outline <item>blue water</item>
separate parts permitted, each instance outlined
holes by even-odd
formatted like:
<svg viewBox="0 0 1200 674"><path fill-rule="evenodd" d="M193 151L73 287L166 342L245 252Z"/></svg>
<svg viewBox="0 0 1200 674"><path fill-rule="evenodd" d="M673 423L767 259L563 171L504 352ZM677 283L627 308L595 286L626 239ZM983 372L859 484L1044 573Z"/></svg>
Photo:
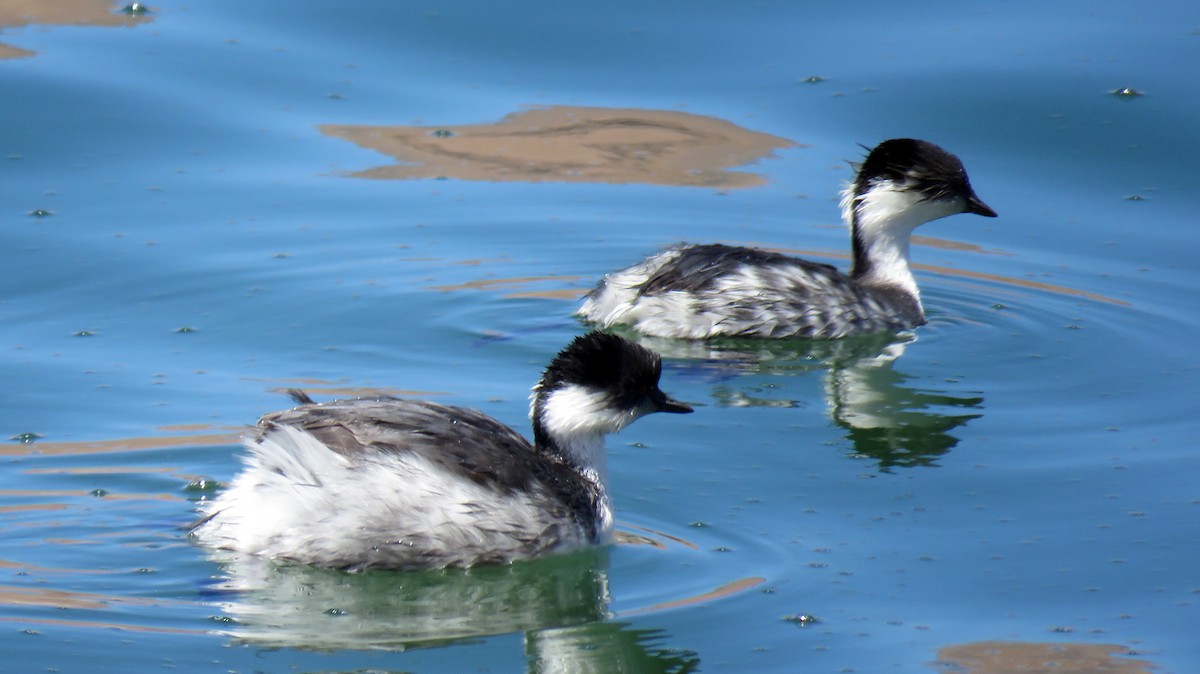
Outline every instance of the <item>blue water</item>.
<svg viewBox="0 0 1200 674"><path fill-rule="evenodd" d="M0 223L5 251L0 300L0 376L7 385L0 430L10 441L0 447L0 642L6 671L673 671L964 671L966 665L938 663L940 649L986 642L1113 645L1120 671L1195 671L1200 542L1196 405L1199 382L1194 160L1200 16L1189 3L1064 2L1035 8L1003 3L609 3L165 2L131 24L4 27L0 41L35 53L0 62ZM930 139L958 154L997 220L958 216L922 227L913 255L931 323L908 336L834 343L652 344L667 356L663 389L698 406L690 417L646 418L609 441L621 543L605 550L473 572L350 575L213 558L184 535L195 505L238 471L238 435L260 415L287 405L279 389L300 385L319 393L390 390L479 407L523 431L527 391L550 356L580 331L570 299L608 272L674 241L732 241L790 249L845 265L836 193L865 146L896 135ZM323 124L438 126L489 124L534 105L671 110L712 117L798 143L744 167L767 181L746 190L574 182L356 179L347 174L395 161L317 130Z"/></svg>

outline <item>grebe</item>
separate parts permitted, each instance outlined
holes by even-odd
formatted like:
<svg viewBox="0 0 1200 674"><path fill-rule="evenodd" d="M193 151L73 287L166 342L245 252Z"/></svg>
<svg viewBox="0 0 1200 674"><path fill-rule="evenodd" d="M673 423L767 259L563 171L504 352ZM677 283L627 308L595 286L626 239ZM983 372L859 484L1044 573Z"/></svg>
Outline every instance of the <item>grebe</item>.
<svg viewBox="0 0 1200 674"><path fill-rule="evenodd" d="M193 531L203 544L298 563L354 570L376 567L408 569L499 563L606 542L613 528L603 436L619 431L648 412L691 413L690 406L671 399L659 387L661 360L656 353L616 335L594 332L576 338L553 359L532 391L530 409L534 443L480 411L430 402L387 397L314 403L303 392L292 392L299 407L266 415L259 421L256 436L248 439L246 465L227 490L201 508L205 516Z"/></svg>
<svg viewBox="0 0 1200 674"><path fill-rule="evenodd" d="M718 337L807 338L833 339L861 333L909 329L926 323L919 291L909 265L910 234L919 224L964 212L995 218L996 213L976 196L960 159L926 140L892 139L875 146L858 168L856 179L843 190L841 212L852 233L853 261L848 276L827 265L763 250L717 244L679 246L663 251L634 266L606 276L585 298L576 315L602 327L624 324L650 336L689 339Z"/></svg>

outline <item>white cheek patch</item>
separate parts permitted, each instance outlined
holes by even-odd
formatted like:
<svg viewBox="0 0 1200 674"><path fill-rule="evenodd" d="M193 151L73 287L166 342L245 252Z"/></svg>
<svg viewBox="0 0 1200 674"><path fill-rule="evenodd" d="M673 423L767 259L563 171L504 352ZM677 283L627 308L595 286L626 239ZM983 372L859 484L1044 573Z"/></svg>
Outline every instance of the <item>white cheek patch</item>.
<svg viewBox="0 0 1200 674"><path fill-rule="evenodd" d="M858 221L860 228L872 232L884 230L901 229L909 230L927 220L914 217L917 210L921 210L921 204L927 204L919 193L905 190L891 182L883 182L874 186L866 194L859 198L857 206Z"/></svg>
<svg viewBox="0 0 1200 674"><path fill-rule="evenodd" d="M876 184L857 200L857 216L860 229L869 239L877 235L907 236L919 225L951 215L964 212L964 201L956 198L931 200L919 192L906 189L890 180Z"/></svg>
<svg viewBox="0 0 1200 674"><path fill-rule="evenodd" d="M551 392L543 402L541 422L545 431L552 437L559 450L567 454L569 459L581 470L585 477L604 490L608 479L607 458L604 446L605 435L619 431L637 418L637 414L631 410L622 411L614 408L612 400L607 394L578 385L570 385Z"/></svg>
<svg viewBox="0 0 1200 674"><path fill-rule="evenodd" d="M608 394L583 386L569 385L552 391L544 401L542 421L546 430L556 438L609 433L617 432L632 420L629 414L614 409L613 402Z"/></svg>

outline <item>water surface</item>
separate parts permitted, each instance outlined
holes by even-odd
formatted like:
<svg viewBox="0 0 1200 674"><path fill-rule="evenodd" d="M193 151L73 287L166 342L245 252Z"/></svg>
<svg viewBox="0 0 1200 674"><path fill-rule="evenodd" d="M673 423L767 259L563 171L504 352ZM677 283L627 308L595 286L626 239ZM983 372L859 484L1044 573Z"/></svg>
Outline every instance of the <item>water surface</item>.
<svg viewBox="0 0 1200 674"><path fill-rule="evenodd" d="M440 671L1008 671L1041 667L1180 672L1196 669L1197 437L1198 368L1193 170L1198 94L1188 67L1199 56L1198 17L1187 3L1068 2L1034 9L993 2L936 5L745 3L559 5L552 3L157 3L147 15L81 0L38 7L0 1L3 232L6 254L0 305L0 372L7 383L0 510L0 641L14 671L227 670ZM298 385L318 396L389 392L478 407L524 431L527 390L554 352L586 328L569 315L596 278L677 240L749 243L845 266L847 243L835 200L865 146L896 136L927 138L959 154L997 220L958 216L922 227L913 251L930 323L911 334L834 342L647 342L666 356L663 388L698 407L689 417L646 418L609 442L620 543L610 548L502 568L408 574L348 574L223 558L198 549L184 534L197 500L211 496L239 469L239 435L262 414L287 405L280 391ZM513 147L505 138L478 144L450 168L360 138L384 128L446 146L498 128L563 164L540 164L518 151L502 177L482 165ZM532 116L557 113L644 120L596 137L527 137ZM583 171L613 157L630 159L624 170Z"/></svg>

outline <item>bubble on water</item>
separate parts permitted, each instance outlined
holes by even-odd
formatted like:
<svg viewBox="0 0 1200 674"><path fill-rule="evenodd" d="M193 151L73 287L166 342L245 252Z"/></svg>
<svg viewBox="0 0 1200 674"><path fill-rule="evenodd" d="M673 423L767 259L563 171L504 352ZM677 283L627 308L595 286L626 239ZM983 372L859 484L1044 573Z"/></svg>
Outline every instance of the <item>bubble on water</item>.
<svg viewBox="0 0 1200 674"><path fill-rule="evenodd" d="M212 492L220 488L221 484L219 482L205 478L197 478L188 482L184 487L184 491L188 493L199 493L204 494Z"/></svg>
<svg viewBox="0 0 1200 674"><path fill-rule="evenodd" d="M806 627L820 622L820 619L810 614L804 613L800 613L792 615L784 616L783 620L793 623L801 627Z"/></svg>

